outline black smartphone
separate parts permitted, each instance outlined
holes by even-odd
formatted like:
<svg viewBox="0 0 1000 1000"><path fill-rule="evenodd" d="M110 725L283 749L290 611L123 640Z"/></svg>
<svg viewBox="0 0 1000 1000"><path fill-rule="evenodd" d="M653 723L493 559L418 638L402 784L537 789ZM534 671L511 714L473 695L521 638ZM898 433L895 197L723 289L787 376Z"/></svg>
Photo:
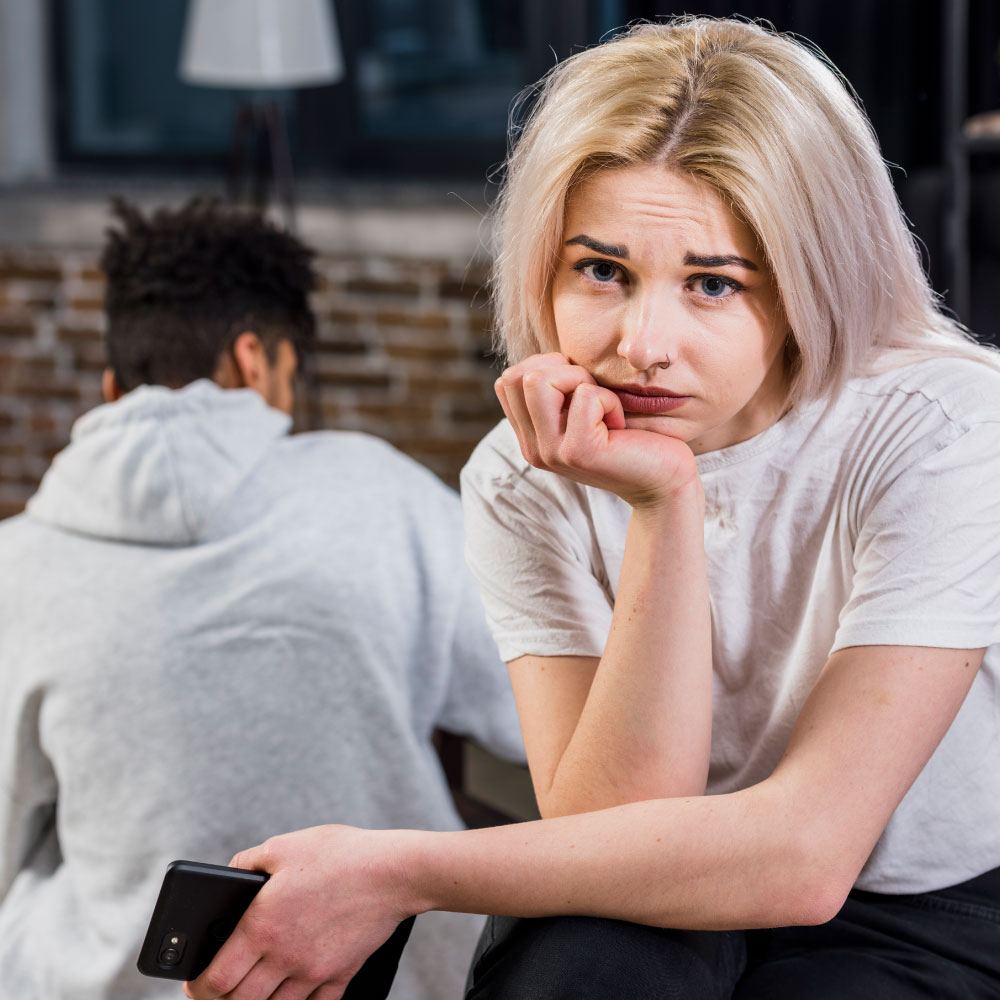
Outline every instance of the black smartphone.
<svg viewBox="0 0 1000 1000"><path fill-rule="evenodd" d="M192 980L202 972L231 933L256 894L269 877L266 873L191 861L175 861L168 866L137 963L139 971L148 976L179 980Z"/></svg>
<svg viewBox="0 0 1000 1000"><path fill-rule="evenodd" d="M269 876L262 872L189 861L175 861L168 866L137 963L140 972L149 976L180 980L197 978L232 932L252 900ZM383 1000L390 990L402 952L416 919L411 916L399 924L391 936L368 959L352 979L343 996L343 1000Z"/></svg>

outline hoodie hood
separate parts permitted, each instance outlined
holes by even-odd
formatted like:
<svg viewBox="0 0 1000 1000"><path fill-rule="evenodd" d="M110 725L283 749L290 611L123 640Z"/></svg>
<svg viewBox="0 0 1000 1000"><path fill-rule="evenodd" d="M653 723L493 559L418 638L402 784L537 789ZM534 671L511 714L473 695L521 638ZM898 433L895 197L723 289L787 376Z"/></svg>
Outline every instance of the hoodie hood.
<svg viewBox="0 0 1000 1000"><path fill-rule="evenodd" d="M210 517L233 492L276 439L288 433L292 418L267 405L259 394L249 389L223 389L208 380L199 380L175 391L161 386L141 386L114 403L102 405L84 415L73 426L70 444L56 457L26 509L29 517L62 529L116 541L161 545L184 545L198 542Z"/></svg>

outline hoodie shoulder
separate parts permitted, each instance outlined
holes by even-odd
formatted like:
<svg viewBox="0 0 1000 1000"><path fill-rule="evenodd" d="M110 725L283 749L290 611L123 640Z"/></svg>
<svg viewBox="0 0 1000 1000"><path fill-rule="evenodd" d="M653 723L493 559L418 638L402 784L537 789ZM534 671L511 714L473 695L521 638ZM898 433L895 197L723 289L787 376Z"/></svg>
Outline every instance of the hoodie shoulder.
<svg viewBox="0 0 1000 1000"><path fill-rule="evenodd" d="M142 386L114 403L103 405L82 416L73 427L70 445L55 458L27 509L29 516L59 529L111 541L158 545L187 545L198 541L207 522L259 462L275 440L287 434L290 418L268 406L253 390L225 390L204 379L176 391L157 386Z"/></svg>

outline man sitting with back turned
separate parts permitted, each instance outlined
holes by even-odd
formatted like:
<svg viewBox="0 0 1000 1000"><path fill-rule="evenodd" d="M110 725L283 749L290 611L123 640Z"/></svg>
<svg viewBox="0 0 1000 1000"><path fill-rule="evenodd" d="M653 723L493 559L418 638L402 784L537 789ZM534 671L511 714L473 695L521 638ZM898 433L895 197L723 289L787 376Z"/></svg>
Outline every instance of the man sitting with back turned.
<svg viewBox="0 0 1000 1000"><path fill-rule="evenodd" d="M165 866L177 857L225 864L237 849L291 829L334 821L366 827L457 828L460 824L430 738L435 726L470 736L502 756L524 760L513 699L464 562L458 498L428 471L373 437L348 432L289 433L296 364L314 340L311 252L295 239L252 216L223 212L209 202L144 217L121 202L115 207L122 224L106 245L109 368L103 381L107 403L82 417L23 514L0 524L4 571L0 580L0 996L22 1000L127 1000L180 996L178 983L140 977L135 961ZM433 913L417 922L390 996L418 1000L460 995L479 918Z"/></svg>

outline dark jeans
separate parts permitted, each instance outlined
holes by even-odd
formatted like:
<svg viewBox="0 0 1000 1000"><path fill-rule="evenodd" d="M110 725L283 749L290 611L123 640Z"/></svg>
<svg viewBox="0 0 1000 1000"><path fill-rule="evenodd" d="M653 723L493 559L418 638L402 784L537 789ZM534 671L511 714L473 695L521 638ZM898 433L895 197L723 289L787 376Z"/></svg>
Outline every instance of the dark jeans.
<svg viewBox="0 0 1000 1000"><path fill-rule="evenodd" d="M473 962L466 1000L681 1000L910 1000L998 1000L1000 996L1000 868L957 886L926 894L903 896L882 895L855 890L835 918L824 925L743 932L668 931L614 920L579 917L532 919L490 917Z"/></svg>
<svg viewBox="0 0 1000 1000"><path fill-rule="evenodd" d="M400 924L388 940L381 945L366 961L352 979L342 996L342 1000L384 1000L391 988L402 952L411 932L415 918L411 916Z"/></svg>

